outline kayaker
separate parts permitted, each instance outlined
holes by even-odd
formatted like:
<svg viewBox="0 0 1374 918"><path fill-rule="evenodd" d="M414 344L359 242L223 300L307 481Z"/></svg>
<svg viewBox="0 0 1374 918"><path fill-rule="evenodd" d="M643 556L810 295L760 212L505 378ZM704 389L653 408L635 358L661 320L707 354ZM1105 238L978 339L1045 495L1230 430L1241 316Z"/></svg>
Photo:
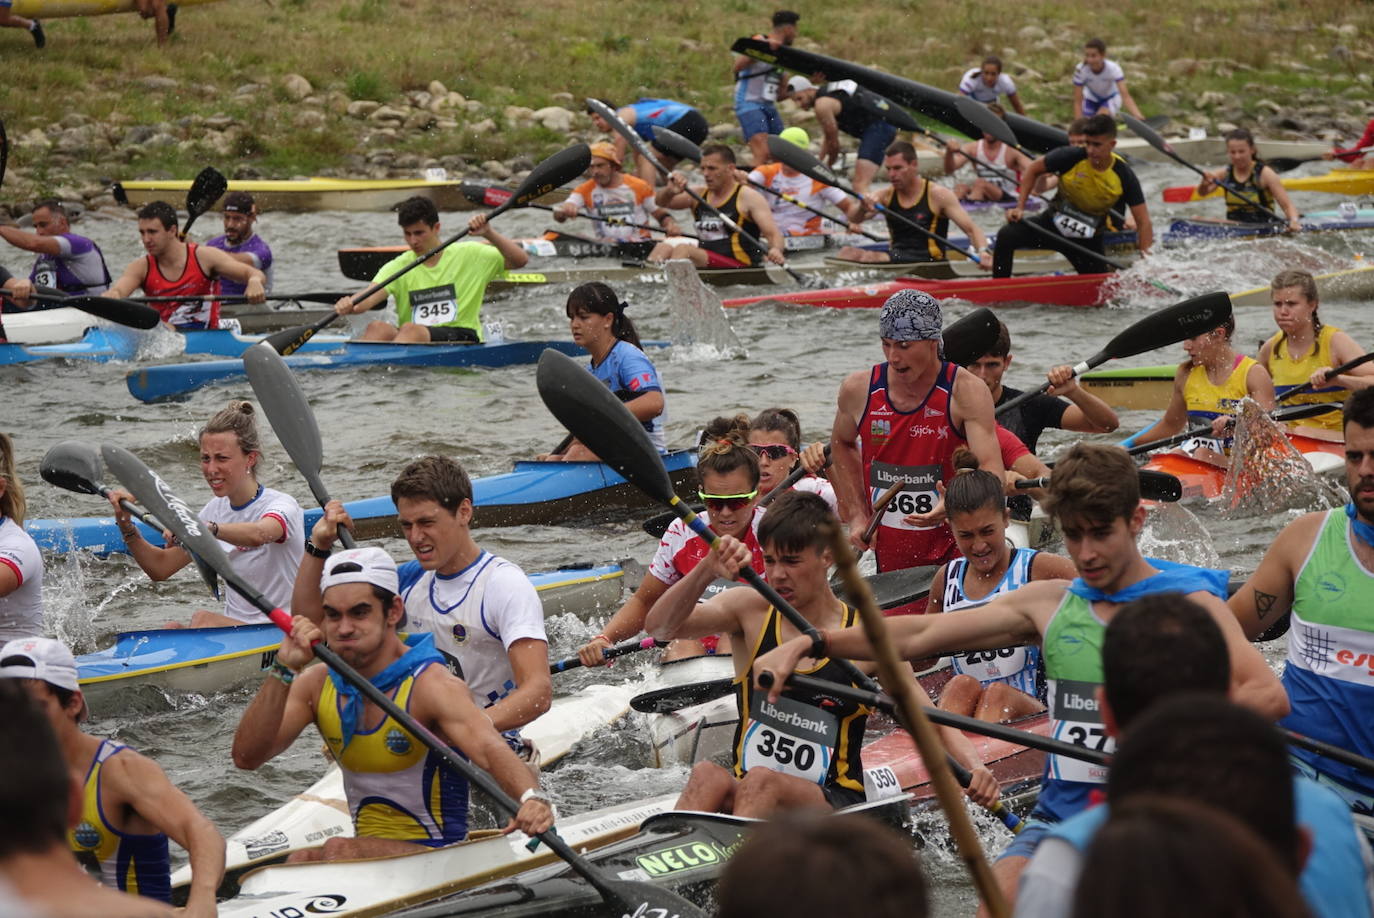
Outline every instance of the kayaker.
<svg viewBox="0 0 1374 918"><path fill-rule="evenodd" d="M952 140L946 147L944 157L945 175L953 176L966 167L972 168L975 177L971 183L955 182L954 193L959 201L996 202L1013 199L1017 192L1019 176L1031 163L1030 158L1009 146L993 135L985 132L980 140L961 143ZM999 117L1005 118L1005 110L995 103L989 103L987 108Z"/></svg>
<svg viewBox="0 0 1374 918"><path fill-rule="evenodd" d="M1073 93L1072 117L1090 117L1100 114L1115 116L1123 107L1138 119L1145 118L1131 96L1121 66L1106 57L1106 44L1101 38L1093 38L1085 42L1083 49L1083 61L1077 65L1072 75Z"/></svg>
<svg viewBox="0 0 1374 918"><path fill-rule="evenodd" d="M747 179L776 191L779 195L765 195L776 224L784 236L810 236L825 233L822 217L803 208L781 196L785 195L817 209L836 209L852 222L857 216L857 202L839 189L816 181L781 162L772 162L754 167L747 175ZM809 149L810 139L804 128L794 126L783 130L779 137L803 149Z"/></svg>
<svg viewBox="0 0 1374 918"><path fill-rule="evenodd" d="M695 144L701 144L708 139L709 125L700 111L684 103L666 99L644 98L617 110L618 117L648 143L661 164L668 169L674 169L681 160L659 144L652 130L657 126L671 130ZM611 143L618 163L623 163L629 143L620 135L597 113L588 107L586 111L596 129L612 135ZM636 176L652 188L663 181L660 174L651 162L636 161ZM608 100L600 99L602 103L613 110L618 108Z"/></svg>
<svg viewBox="0 0 1374 918"><path fill-rule="evenodd" d="M146 256L133 261L104 295L114 298L127 298L140 289L150 297L185 295L187 300L153 303L164 321L180 331L219 328L220 303L211 297L215 280L222 277L244 284L246 301L254 304L265 302L266 278L262 272L217 249L183 241L179 238L177 211L167 202L153 201L138 211L138 231Z"/></svg>
<svg viewBox="0 0 1374 918"><path fill-rule="evenodd" d="M91 295L104 292L111 285L111 277L99 246L88 238L71 232L67 208L57 199L45 199L36 203L30 211L34 229L31 233L14 226L0 225L0 237L13 246L33 253L37 256L30 273L30 281L35 285L53 288L68 294Z"/></svg>
<svg viewBox="0 0 1374 918"><path fill-rule="evenodd" d="M785 260L783 239L760 192L737 182L735 178L736 160L733 149L722 144L712 143L702 147L700 170L705 184L691 189L712 207L730 219L744 231L769 246L765 253L727 226L718 216L702 207L685 192L689 186L682 173L672 172L666 186L656 191L655 200L658 205L676 210L691 209L700 243L692 245L660 241L647 257L650 262L658 263L675 258L687 258L698 268L734 268L760 264L764 260L781 265Z"/></svg>
<svg viewBox="0 0 1374 918"><path fill-rule="evenodd" d="M232 401L209 420L198 434L201 471L214 496L197 515L229 555L235 572L281 608L290 610L292 588L304 549L304 514L294 497L260 484L257 476L263 453L253 405L245 401ZM164 581L193 561L189 552L173 542L162 548L146 541L119 500L135 501L130 493L116 488L109 497L118 526L130 556L153 581ZM197 628L261 624L263 613L232 589L225 589L226 599L222 614L201 610L193 614L188 627ZM175 622L163 627L184 627Z"/></svg>
<svg viewBox="0 0 1374 918"><path fill-rule="evenodd" d="M1311 383L1314 391L1284 400L1285 404L1327 403L1338 404L1344 401L1351 390L1374 386L1374 366L1365 364L1337 377L1327 378L1331 369L1354 359L1366 352L1349 335L1337 327L1324 324L1318 316L1319 299L1316 281L1308 271L1287 270L1277 274L1271 283L1274 321L1280 330L1260 347L1258 361L1267 368L1273 380L1276 394L1280 396L1299 386ZM1339 440L1343 424L1340 412L1333 412L1290 423L1290 427L1305 434Z"/></svg>
<svg viewBox="0 0 1374 918"><path fill-rule="evenodd" d="M570 293L565 306L574 342L588 350L592 358L588 369L611 390L643 425L650 439L660 454L666 453L664 426L666 413L664 389L653 363L640 348L640 340L632 320L625 314L628 307L608 285L597 281L578 286ZM572 437L560 450L538 457L542 460L596 461L597 457L579 441Z"/></svg>
<svg viewBox="0 0 1374 918"><path fill-rule="evenodd" d="M208 240L206 246L223 250L236 259L262 272L266 279L266 288L271 290L273 257L270 246L258 235L255 228L258 212L254 198L247 191L232 191L225 196L222 207L223 233ZM229 297L241 296L245 293L244 285L227 278L219 278L216 292Z"/></svg>
<svg viewBox="0 0 1374 918"><path fill-rule="evenodd" d="M11 307L20 310L27 310L33 306L34 302L31 298L33 292L32 283L26 278L16 277L0 264L0 306ZM3 316L0 314L0 344L8 342L3 323Z"/></svg>
<svg viewBox="0 0 1374 918"><path fill-rule="evenodd" d="M1277 678L1257 649L1246 640L1225 601L1227 573L1144 559L1136 542L1146 520L1135 463L1120 447L1079 442L1056 462L1045 507L1063 531L1066 549L1080 576L1072 582L1033 582L998 597L981 608L936 615L908 616L889 621L889 631L903 659L916 660L975 647L991 649L1040 643L1045 665L1052 733L1056 738L1109 751L1112 745L1103 735L1093 690L1103 679L1099 649L1104 629L1123 604L1144 595L1177 590L1202 605L1222 629L1232 663L1231 696L1273 720L1288 713L1288 701ZM1107 769L1051 755L1031 824L1015 837L993 868L1008 901L1013 900L1020 871L1050 826L1087 807L1090 792L1101 787ZM822 646L813 647L810 638L792 638L754 662L754 678L764 671L774 673L773 697L805 656L827 654L850 659L872 658L873 651L861 627L838 631L822 630Z"/></svg>
<svg viewBox="0 0 1374 918"><path fill-rule="evenodd" d="M739 720L734 739L731 770L709 761L697 762L675 808L765 819L778 809L828 805L837 809L866 800L860 751L869 707L811 692L788 689L767 699L751 684L750 667L755 660L799 632L754 589L728 589L700 602L700 597L715 578L734 579L743 563L757 564L752 548L732 537L724 537L718 549L666 592L646 620L646 630L657 639L692 638L723 632L740 652L734 654L736 697ZM833 561L830 542L839 522L817 495L793 492L774 501L759 523L759 537L770 584L816 628L843 628L858 622L858 612L835 596L827 576ZM970 741L960 731L944 730L941 735L952 756L975 775L968 794L982 805L997 799L998 783L982 764ZM807 675L850 686L851 680L825 653L814 653Z"/></svg>
<svg viewBox="0 0 1374 918"><path fill-rule="evenodd" d="M1003 484L994 474L978 469L971 452L962 448L953 459L958 471L945 489L944 500L948 522L961 555L938 570L931 584L927 614L981 607L995 597L1037 580L1073 579L1074 564L1066 558L1028 548L1014 548L1005 535L1011 519ZM1005 722L1043 711L1045 694L1044 669L1038 645L959 653L950 657L954 675L940 694L939 706L945 710L991 722Z"/></svg>
<svg viewBox="0 0 1374 918"><path fill-rule="evenodd" d="M519 729L550 709L552 695L543 605L521 567L480 547L472 537L473 493L471 480L459 462L444 456L425 456L407 465L392 483L391 492L402 531L416 558L400 566L399 592L405 608L405 629L412 635L432 633L436 649L460 672L473 699L515 753L534 770L538 768L539 750ZM327 624L319 580L338 537L338 526L354 527L341 502L331 500L312 530L292 593L293 611L318 624Z"/></svg>
<svg viewBox="0 0 1374 918"><path fill-rule="evenodd" d="M68 835L70 847L84 867L110 888L165 902L171 897L169 837L188 852L192 875L185 912L186 916L215 916L216 892L225 870L225 842L215 827L153 761L121 743L84 733L78 725L88 716L85 698L80 690L75 659L63 642L36 636L12 641L0 648L0 678L22 680L47 717L58 740L68 772L81 780L81 816Z"/></svg>
<svg viewBox="0 0 1374 918"><path fill-rule="evenodd" d="M1139 251L1148 256L1153 244L1153 230L1140 182L1128 164L1115 152L1117 125L1110 115L1094 115L1084 124L1084 147L1063 146L1033 161L1022 175L1016 206L1007 212L1008 224L997 233L993 271L994 277L1011 277L1015 251L1022 248L1047 248L1064 253L1079 274L1111 270L1106 263L1067 246L1064 241L1100 254L1105 252L1106 220L1119 203L1125 203L1135 221ZM1025 205L1040 179L1047 174L1058 175L1057 193L1048 210L1034 217L1025 218ZM1026 219L1041 229L1018 225Z"/></svg>
<svg viewBox="0 0 1374 918"><path fill-rule="evenodd" d="M505 828L535 834L553 827L554 809L533 774L504 741L491 707L484 710L472 700L479 687L450 673L430 634L418 633L416 616L410 615L404 638L396 630L408 615L395 562L379 547L345 550L329 558L315 584L322 622L299 616L278 651L272 669L240 721L232 744L236 767L253 770L285 751L309 724L314 724L343 772L345 791L356 834L353 838L332 837L321 846L292 854L291 861L338 860L414 853L463 841L468 831L469 784L415 736L324 665L312 666L312 642L323 640L367 680L389 695L421 725L494 779L521 807ZM475 665L467 677L482 679Z"/></svg>
<svg viewBox="0 0 1374 918"><path fill-rule="evenodd" d="M1301 230L1300 215L1283 186L1276 171L1258 159L1253 133L1243 128L1237 128L1224 135L1229 165L1224 169L1206 173L1197 186L1198 197L1206 196L1219 187L1225 192L1226 220L1246 224L1269 224L1277 219L1273 212L1273 204L1277 203L1287 218L1287 229L1295 233ZM1240 192L1263 206L1258 209L1232 192Z"/></svg>
<svg viewBox="0 0 1374 918"><path fill-rule="evenodd" d="M611 242L644 241L651 238L649 230L606 221L596 217L608 217L648 225L651 220L658 221L667 235L678 235L681 231L675 219L664 209L653 204L653 189L651 184L636 176L625 175L622 171L623 153L610 143L598 142L591 146L590 178L572 191L567 200L552 210L553 219L561 223L579 216L592 216L593 235L596 239Z"/></svg>
<svg viewBox="0 0 1374 918"><path fill-rule="evenodd" d="M754 167L772 160L767 145L767 135L780 133L783 129L783 122L776 106L783 83L783 70L776 65L757 60L746 55L737 55L732 68L735 82L734 111L741 128L741 133L750 148ZM799 14L789 10L778 10L772 15L770 32L766 35L758 34L751 37L760 40L766 40L773 49L792 45L798 33Z"/></svg>
<svg viewBox="0 0 1374 918"><path fill-rule="evenodd" d="M803 75L795 75L788 81L789 95L802 110L813 110L822 131L820 158L828 165L834 165L840 154L839 135L841 131L858 140L858 148L851 183L853 188L861 194L866 193L883 159L887 148L897 136L897 128L887 120L883 109L874 104L872 94L863 89L853 80L829 81L818 87Z"/></svg>
<svg viewBox="0 0 1374 918"><path fill-rule="evenodd" d="M13 0L0 0L0 27L5 27L25 29L29 31L37 49L45 48L46 40L45 32L39 20L20 17L12 12Z"/></svg>
<svg viewBox="0 0 1374 918"><path fill-rule="evenodd" d="M1374 152L1370 152L1374 145L1374 119L1371 119L1367 124L1359 140L1350 148L1336 148L1324 154L1323 158L1327 160L1339 159L1346 163L1352 170L1365 170L1374 169Z"/></svg>
<svg viewBox="0 0 1374 918"><path fill-rule="evenodd" d="M1231 344L1235 328L1234 316L1228 315L1224 323L1212 330L1185 340L1182 346L1188 358L1177 367L1168 408L1160 420L1131 438L1135 444L1173 436L1188 427L1211 424L1213 439L1203 439L1181 447L1196 458L1226 465L1223 442L1243 399L1252 397L1266 413L1275 407L1274 385L1264 365L1237 352Z"/></svg>
<svg viewBox="0 0 1374 918"><path fill-rule="evenodd" d="M706 506L701 518L719 535L734 537L750 548L754 570L764 572L764 554L755 533L763 513L758 506L761 463L757 453L745 444L750 421L746 416L715 418L703 431L696 469L699 482L698 496ZM697 568L709 551L708 545L678 518L667 527L640 586L593 639L577 650L585 666L607 665L602 650L644 632L648 616L670 587ZM713 633L673 642L664 652L665 661L714 653L731 653L730 636Z"/></svg>
<svg viewBox="0 0 1374 918"><path fill-rule="evenodd" d="M480 213L468 219L469 232L491 243L465 242L450 246L356 305L351 296L340 297L333 308L342 315L360 314L384 305L389 295L396 300L397 325L380 319L369 323L360 340L406 343L443 342L481 342L483 338L480 310L487 285L506 271L525 267L529 257L521 246L488 224L486 214ZM374 285L441 244L441 224L433 200L415 195L397 206L397 220L409 249L383 266L374 277Z"/></svg>
<svg viewBox="0 0 1374 918"><path fill-rule="evenodd" d="M37 702L16 680L0 679L0 707L6 714L0 721L0 774L7 776L0 784L0 812L5 812L7 841L0 853L0 912L10 918L172 918L178 913L168 905L103 887L87 876L69 849L67 834L79 815L72 807L78 790L48 718Z"/></svg>
<svg viewBox="0 0 1374 918"><path fill-rule="evenodd" d="M826 463L823 444L816 443L802 450L800 421L795 412L786 408L770 408L762 411L748 424L748 446L757 454L760 469L759 488L760 498L766 497L801 463L809 472L792 485L792 489L817 494L822 497L833 512L838 512L838 503L833 487L827 479L819 475Z"/></svg>
<svg viewBox="0 0 1374 918"><path fill-rule="evenodd" d="M945 246L914 229L906 223L888 216L889 212L902 216L936 235L948 238L948 228L951 221L966 233L973 249L980 253L989 251L986 235L970 218L950 189L935 184L921 177L915 148L910 142L898 140L889 145L884 152L883 165L891 182L890 187L867 196L863 207L854 223L858 224L879 212L877 207L882 206L891 241L887 251L877 251L848 246L841 249L838 258L866 263L922 263L948 260ZM980 264L986 268L989 260L985 257Z"/></svg>
<svg viewBox="0 0 1374 918"><path fill-rule="evenodd" d="M898 480L909 484L891 503L875 533L874 547L879 571L943 563L957 556L957 549L947 524L929 519L939 500L938 486L953 476L952 457L957 446L968 444L984 468L1000 476L1003 472L989 388L967 371L943 359L942 314L939 302L922 291L907 289L894 294L883 306L878 329L886 362L848 375L840 386L831 437L833 469L831 477L852 542L862 549L869 545L862 535L870 522L874 500Z"/></svg>
<svg viewBox="0 0 1374 918"><path fill-rule="evenodd" d="M1107 783L1112 809L1141 793L1163 794L1220 807L1254 825L1281 848L1290 848L1300 829L1307 832L1312 851L1302 866L1301 884L1315 915L1325 918L1357 918L1370 915L1369 870L1361 851L1365 847L1349 811L1334 793L1290 772L1285 745L1269 722L1225 700L1231 674L1225 640L1205 609L1178 596L1151 595L1125 605L1107 626L1102 645L1104 682L1100 709L1104 730L1121 744ZM1021 876L1016 918L1070 918L1074 888L1082 874L1084 854L1106 817L1107 807L1092 807L1052 828Z"/></svg>
<svg viewBox="0 0 1374 918"><path fill-rule="evenodd" d="M1353 393L1344 406L1346 481L1351 500L1342 508L1305 514L1286 526L1269 547L1254 574L1229 602L1245 633L1254 637L1291 612L1287 657L1282 679L1293 708L1282 724L1311 738L1367 756L1374 755L1374 721L1367 715L1374 700L1370 660L1374 658L1374 619L1369 606L1374 588L1374 468L1374 390L1366 389ZM1295 746L1290 753L1299 772L1336 791L1356 813L1374 813L1374 775Z"/></svg>
<svg viewBox="0 0 1374 918"><path fill-rule="evenodd" d="M1018 114L1025 116L1026 111L1018 93L1014 80L1003 71L1003 63L1000 57L993 55L986 56L980 66L970 69L963 74L958 86L958 92L984 104L994 104L998 102L999 97L1005 95L1011 105Z"/></svg>
<svg viewBox="0 0 1374 918"><path fill-rule="evenodd" d="M0 431L0 641L41 635L44 630L42 555L33 539L24 529L27 507L24 488L17 472L13 439L7 434Z"/></svg>

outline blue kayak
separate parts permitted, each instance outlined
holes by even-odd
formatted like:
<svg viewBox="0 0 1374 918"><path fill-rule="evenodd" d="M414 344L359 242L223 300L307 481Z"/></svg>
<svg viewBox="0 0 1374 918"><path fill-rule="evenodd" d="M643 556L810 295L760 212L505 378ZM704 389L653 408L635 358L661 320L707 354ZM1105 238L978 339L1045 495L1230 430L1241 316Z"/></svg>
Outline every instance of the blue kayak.
<svg viewBox="0 0 1374 918"><path fill-rule="evenodd" d="M1237 223L1220 220L1194 219L1177 219L1171 222L1163 237L1164 244L1170 246L1183 244L1196 239L1222 239L1255 238L1282 235L1288 232L1286 223ZM1302 214L1300 221L1301 232L1324 232L1374 229L1374 207L1360 207L1353 213L1333 209Z"/></svg>
<svg viewBox="0 0 1374 918"><path fill-rule="evenodd" d="M0 344L0 365L24 363L55 359L85 360L99 362L134 360L147 334L133 330L114 327L92 327L86 329L79 340L65 343L23 346L15 344ZM193 330L181 333L186 354L225 357L240 357L246 349L262 340L263 336L246 336L227 330ZM302 346L301 351L320 353L343 350L349 339L338 334L313 337Z"/></svg>
<svg viewBox="0 0 1374 918"><path fill-rule="evenodd" d="M510 473L474 478L474 526L545 525L605 518L614 511L646 506L647 498L610 467L598 462L558 462L520 461ZM112 516L68 519L37 519L26 521L25 530L46 551L88 550L96 554L123 553L126 549ZM376 538L398 535L395 506L388 495L345 503L360 538ZM662 457L678 492L685 495L684 483L694 475L695 451L677 450ZM156 545L163 545L161 534L136 521L146 539ZM305 510L306 531L323 513L317 507Z"/></svg>

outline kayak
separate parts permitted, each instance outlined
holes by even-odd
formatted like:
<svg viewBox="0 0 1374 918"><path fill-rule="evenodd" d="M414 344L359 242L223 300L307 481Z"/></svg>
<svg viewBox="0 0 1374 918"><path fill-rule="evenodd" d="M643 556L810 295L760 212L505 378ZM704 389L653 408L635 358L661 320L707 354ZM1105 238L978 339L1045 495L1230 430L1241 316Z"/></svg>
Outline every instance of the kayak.
<svg viewBox="0 0 1374 918"><path fill-rule="evenodd" d="M101 362L134 360L145 343L154 340L150 334L118 326L103 325L87 328L76 342L32 346L0 345L0 365L14 364L53 359L68 359ZM230 330L194 330L178 333L183 354L239 358L251 346L263 340L263 336L245 336ZM351 339L338 335L317 335L305 343L300 350L309 353L343 352ZM176 343L176 339L168 338L168 344Z"/></svg>
<svg viewBox="0 0 1374 918"><path fill-rule="evenodd" d="M1199 497L1214 499L1223 495L1228 469L1193 457L1183 450L1170 450L1152 456L1143 468L1169 473L1177 477L1181 483L1184 498ZM1288 439L1318 475L1338 476L1345 471L1344 443L1317 439L1289 433Z"/></svg>
<svg viewBox="0 0 1374 918"><path fill-rule="evenodd" d="M646 714L648 738L652 748L655 768L676 765L690 766L696 763L728 757L739 718L734 691L695 705L686 706L671 712ZM735 678L732 655L726 654L693 657L665 662L660 665L660 682L666 687Z"/></svg>
<svg viewBox="0 0 1374 918"><path fill-rule="evenodd" d="M162 692L212 694L257 677L271 665L283 635L273 623L235 627L145 630L119 633L110 647L76 657L80 685L87 702L98 712L113 702L118 693L147 686ZM624 572L618 563L530 574L529 578L542 600L546 617L573 610L584 616L617 605L623 592Z"/></svg>
<svg viewBox="0 0 1374 918"><path fill-rule="evenodd" d="M1281 179L1282 186L1289 191L1299 191L1354 195L1374 194L1374 170L1336 169L1322 175L1297 177L1285 177ZM1207 196L1198 196L1195 185L1166 187L1163 192L1163 201L1170 203L1184 203L1222 196L1221 190L1217 189Z"/></svg>
<svg viewBox="0 0 1374 918"><path fill-rule="evenodd" d="M1100 306L1106 302L1103 285L1115 275L1104 273L1012 277L1008 278L974 277L944 280L904 277L885 282L854 286L727 299L722 302L725 307L737 307L766 302L834 308L880 308L891 295L905 289L921 290L940 300L957 299L972 303L994 305L1010 302L1020 302L1067 306Z"/></svg>
<svg viewBox="0 0 1374 918"><path fill-rule="evenodd" d="M253 195L259 209L265 212L361 211L383 212L410 197L421 196L431 199L440 211L471 210L477 208L463 192L464 182L446 178L380 179L346 179L321 177L295 180L228 180L228 192L244 191ZM184 202L191 180L116 181L113 190L116 200L136 209L156 200ZM566 199L567 190L556 189L536 199L538 203L557 204ZM224 203L221 197L216 209Z"/></svg>
<svg viewBox="0 0 1374 918"><path fill-rule="evenodd" d="M1148 410L1163 411L1167 406L1172 394L1174 377L1177 370L1177 364L1142 366L1089 371L1080 377L1081 388L1100 398L1113 408L1132 410Z"/></svg>
<svg viewBox="0 0 1374 918"><path fill-rule="evenodd" d="M109 330L119 330L125 327L103 322L90 314L70 307L55 308L4 313L3 325L10 343L27 345L70 342L80 338L88 328L103 327ZM305 309L298 307L273 308L270 304L225 303L221 308L221 330L255 334L261 334L314 323L325 316L329 310L318 308ZM224 350L224 355L237 355L240 351Z"/></svg>
<svg viewBox="0 0 1374 918"><path fill-rule="evenodd" d="M30 18L49 19L110 14L137 11L136 0L14 0L12 11L14 15ZM177 0L178 4L187 6L218 2L218 0Z"/></svg>
<svg viewBox="0 0 1374 918"><path fill-rule="evenodd" d="M470 367L498 367L536 363L545 349L552 349L575 357L586 352L572 341L540 341L536 340L477 343L405 343L348 341L334 353L294 354L282 359L294 370L340 370L374 366L392 367L405 366L457 368ZM241 380L246 376L242 359L165 364L138 368L127 373L126 384L131 394L140 401L149 402L180 398L208 385Z"/></svg>
<svg viewBox="0 0 1374 918"><path fill-rule="evenodd" d="M577 521L603 520L620 510L650 506L648 499L610 467L598 462L518 461L510 473L473 478L474 526L547 525ZM27 520L25 530L45 550L55 552L85 550L100 555L127 551L113 517ZM388 495L344 503L356 526L355 534L360 540L396 536L396 508ZM685 497L694 487L695 450L675 450L662 457L677 492ZM143 536L154 545L163 545L162 534L135 520ZM305 510L304 526L308 530L323 514L318 507Z"/></svg>
<svg viewBox="0 0 1374 918"><path fill-rule="evenodd" d="M1288 231L1286 222L1254 223L1238 223L1217 219L1177 219L1172 221L1163 235L1163 243L1168 246L1184 244L1195 239L1219 239L1254 238L1285 235ZM1346 213L1336 210L1323 210L1302 215L1300 225L1302 233L1361 230L1374 228L1374 207L1362 207Z"/></svg>
<svg viewBox="0 0 1374 918"><path fill-rule="evenodd" d="M1314 277L1322 300L1366 300L1374 296L1374 266L1364 264L1363 258L1357 257L1355 267L1317 274ZM1272 289L1268 284L1230 294L1233 307L1272 307Z"/></svg>

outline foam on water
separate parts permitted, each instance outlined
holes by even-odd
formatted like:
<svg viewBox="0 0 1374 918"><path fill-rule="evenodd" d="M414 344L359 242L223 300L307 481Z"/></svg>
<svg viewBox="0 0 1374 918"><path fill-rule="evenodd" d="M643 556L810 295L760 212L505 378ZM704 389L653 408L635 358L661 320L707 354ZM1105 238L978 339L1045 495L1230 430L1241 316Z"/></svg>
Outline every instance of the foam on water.
<svg viewBox="0 0 1374 918"><path fill-rule="evenodd" d="M1283 429L1252 399L1247 398L1241 403L1225 486L1220 501L1225 513L1234 516L1269 515L1288 510L1315 510L1329 508L1345 502L1346 496L1341 486L1319 476L1288 439Z"/></svg>
<svg viewBox="0 0 1374 918"><path fill-rule="evenodd" d="M690 262L684 259L674 259L665 264L672 325L671 338L674 345L670 360L713 361L747 356L747 352L732 328L720 298L703 284Z"/></svg>
<svg viewBox="0 0 1374 918"><path fill-rule="evenodd" d="M1147 557L1204 567L1216 568L1224 566L1212 542L1212 537L1198 517L1186 508L1176 503L1159 503L1152 508L1138 542L1142 554Z"/></svg>

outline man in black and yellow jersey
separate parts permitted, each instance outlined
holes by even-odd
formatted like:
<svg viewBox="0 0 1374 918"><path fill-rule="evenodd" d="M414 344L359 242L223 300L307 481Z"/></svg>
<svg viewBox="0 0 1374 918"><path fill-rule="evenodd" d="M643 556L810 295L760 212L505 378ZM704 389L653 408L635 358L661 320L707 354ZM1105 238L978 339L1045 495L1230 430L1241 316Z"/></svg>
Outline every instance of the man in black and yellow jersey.
<svg viewBox="0 0 1374 918"><path fill-rule="evenodd" d="M733 743L732 770L708 761L696 764L676 808L762 818L779 809L828 805L838 808L866 800L865 775L860 753L869 708L849 700L819 692L787 688L774 703L752 688L749 672L754 660L800 632L752 588L730 588L701 603L700 595L719 578L734 580L753 553L742 541L723 536L717 550L669 589L652 608L644 625L651 636L663 640L727 633L734 649L735 694L740 716ZM822 498L811 493L789 492L776 501L762 518L757 529L769 583L817 629L856 625L859 613L835 596L826 577L832 563L831 538L840 524ZM953 756L975 772L969 795L983 803L996 797L998 787L964 734L947 730L944 739ZM853 684L837 663L824 655L805 664L805 674L844 685Z"/></svg>
<svg viewBox="0 0 1374 918"><path fill-rule="evenodd" d="M654 202L660 207L692 210L700 245L678 244L668 241L660 242L649 254L648 261L659 262L672 258L687 258L698 268L732 268L759 264L765 259L776 264L784 264L784 242L767 203L760 192L744 186L735 179L736 157L732 148L721 144L708 144L701 149L700 171L706 184L691 189L719 213L704 208L687 193L688 183L682 173L672 172L666 186L657 190ZM722 219L722 214L742 230L769 246L766 252L746 239Z"/></svg>
<svg viewBox="0 0 1374 918"><path fill-rule="evenodd" d="M1111 269L1109 264L1078 249L1104 254L1104 240L1110 211L1120 202L1125 204L1134 218L1141 255L1148 255L1153 242L1152 224L1139 181L1125 161L1115 152L1117 127L1110 115L1093 115L1084 124L1084 146L1061 147L1032 162L1021 176L1017 207L1007 212L1008 224L997 234L993 267L994 277L1010 277L1016 248L1049 248L1065 254L1078 273L1093 273ZM1028 220L1047 233L1024 224L1024 208L1039 179L1048 172L1059 176L1057 195L1046 212Z"/></svg>

